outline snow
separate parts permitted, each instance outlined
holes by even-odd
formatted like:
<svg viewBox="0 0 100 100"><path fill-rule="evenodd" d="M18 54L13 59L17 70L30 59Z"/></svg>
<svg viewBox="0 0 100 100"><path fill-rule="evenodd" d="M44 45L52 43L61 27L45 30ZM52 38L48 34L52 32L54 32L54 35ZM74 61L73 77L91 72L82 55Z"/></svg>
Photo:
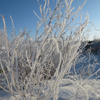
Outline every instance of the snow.
<svg viewBox="0 0 100 100"><path fill-rule="evenodd" d="M66 84L68 83L68 80L64 79L60 82L63 83L60 85L62 85L59 89L59 96L58 100L64 100L68 99L69 100L73 100L74 98L74 94L76 94L75 97L77 100L86 100L86 98L83 94L85 93L81 90L80 89L80 94L81 98L79 97L77 97L77 85L70 84ZM98 82L99 81L94 82L94 80L89 81L87 83L88 85L83 86L87 89L88 88L89 89L94 88L91 90L95 91L93 92L90 91L89 94L89 100L95 100L93 99L98 100L100 99L95 99L98 97L96 96L100 97L100 91L97 91L97 87L98 88L100 89L100 81ZM15 98L8 93L2 90L0 90L0 100L17 100ZM94 93L95 92L96 93L99 95L94 94ZM19 95L15 95L18 97L19 97ZM51 99L53 98L49 99L49 100L53 100Z"/></svg>
<svg viewBox="0 0 100 100"><path fill-rule="evenodd" d="M15 98L9 93L3 90L0 90L0 100L15 100Z"/></svg>
<svg viewBox="0 0 100 100"><path fill-rule="evenodd" d="M85 80L82 79L81 81L79 78L75 78L77 79L73 81L73 80L75 77L75 75L70 75L70 78L63 77L65 78L61 80L59 80L60 85L59 83L59 90L58 94L59 96L58 100L75 100L73 99L80 100L86 100L88 98L88 100L100 100L100 82L99 78L98 80L95 80L95 77L97 77L97 75L100 75L100 71L97 73L98 74L93 76L89 79L86 78ZM14 97L9 93L5 92L4 90L0 89L0 100L16 100L15 97ZM99 63L100 64L99 56L100 58L99 54L98 56L96 55L95 54L94 58L92 54L90 57L92 61L89 61L93 64L94 64L95 68L93 72L93 73L97 71L100 67ZM76 73L77 71L80 67L81 65L82 67L82 63L80 62L78 63L77 61L76 68ZM98 57L97 63L99 64L95 65L93 62L94 59L97 59ZM86 61L88 59L84 58L85 59L81 60L86 62L87 65L88 63ZM86 96L85 92L89 94L89 97L87 97ZM47 91L43 91L43 92L46 96L47 92ZM47 87L48 85L49 87L49 85L51 81L49 80ZM19 94L18 96L17 94L16 97L20 98ZM53 100L53 98L49 98L51 99L47 99L49 100ZM77 77L78 75L80 73L77 73ZM36 98L32 99L35 100L35 99Z"/></svg>

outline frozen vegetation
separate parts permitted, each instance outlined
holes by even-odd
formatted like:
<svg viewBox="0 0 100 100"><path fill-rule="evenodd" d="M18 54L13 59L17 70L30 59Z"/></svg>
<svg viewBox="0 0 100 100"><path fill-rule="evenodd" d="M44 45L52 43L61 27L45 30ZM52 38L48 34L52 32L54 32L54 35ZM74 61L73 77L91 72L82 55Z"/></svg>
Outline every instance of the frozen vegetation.
<svg viewBox="0 0 100 100"><path fill-rule="evenodd" d="M84 21L82 21L82 14L81 10L84 5L86 2L86 0L84 2L76 11L73 11L75 7L70 7L74 0L56 0L56 3L54 11L52 11L49 5L49 0L43 0L45 1L43 7L40 3L39 5L40 13L41 13L41 17L38 16L34 10L34 12L36 16L41 20L37 24L36 35L34 41L29 35L30 32L27 33L25 27L24 31L20 31L20 33L17 37L14 27L14 24L11 16L10 16L12 23L13 29L12 38L8 40L6 29L5 18L1 15L4 25L4 31L0 31L0 88L0 100L100 100L100 76L99 78L100 72L100 61L99 48L96 49L96 54L94 49L97 44L93 47L88 48L87 46L86 48L87 43L85 42L91 27L88 26L89 20L89 16L87 12ZM39 29L41 28L43 29L43 33L39 34ZM81 20L77 23L77 18Z"/></svg>

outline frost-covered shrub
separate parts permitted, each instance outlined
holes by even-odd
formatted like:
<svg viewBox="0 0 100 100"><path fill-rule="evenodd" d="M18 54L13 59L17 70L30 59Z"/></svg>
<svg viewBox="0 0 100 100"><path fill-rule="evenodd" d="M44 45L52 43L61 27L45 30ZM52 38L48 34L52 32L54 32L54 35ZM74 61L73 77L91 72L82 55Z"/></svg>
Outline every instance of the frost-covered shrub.
<svg viewBox="0 0 100 100"><path fill-rule="evenodd" d="M5 38L3 30L0 30L0 50L4 50L5 48Z"/></svg>
<svg viewBox="0 0 100 100"><path fill-rule="evenodd" d="M4 80L5 83L7 87L7 89L5 89L0 85L0 87L4 89L6 91L9 92L18 99L15 94L19 94L21 98L21 99L28 100L39 100L46 100L50 98L53 98L53 100L57 100L59 98L59 94L58 96L60 82L58 81L63 79L65 75L70 76L70 72L73 65L82 50L81 43L85 36L83 35L90 30L86 29L89 21L89 16L87 13L84 22L81 22L82 17L80 12L86 1L87 0L85 0L83 5L79 6L79 7L76 11L76 12L73 11L74 7L72 9L71 5L73 1L74 0L58 0L56 1L56 5L54 11L51 10L49 4L49 0L45 0L45 3L43 7L39 4L39 6L40 12L42 17L41 18L34 12L36 16L41 20L37 24L37 31L35 39L31 41L30 37L26 31L26 29L17 36L13 36L13 38L10 42L10 45L7 36L6 27L4 18L1 14L2 19L3 19L5 35L5 53L7 55L0 58L1 59L0 64L4 74L6 81ZM70 81L73 84L77 84L84 92L88 100L88 94L85 93L88 93L84 91L84 89L81 84L78 84L79 81L75 81L75 77L74 76L72 81L70 77ZM39 36L38 32L41 27L43 28L43 33ZM76 25L77 19L77 15L80 15L80 21ZM5 62L5 66L7 70L5 72L4 67L4 66L2 62L3 60ZM13 21L11 17L13 27L14 29ZM3 55L4 51L1 51ZM65 9L64 11L61 9ZM77 74L74 75L78 76ZM85 28L85 33L84 31Z"/></svg>

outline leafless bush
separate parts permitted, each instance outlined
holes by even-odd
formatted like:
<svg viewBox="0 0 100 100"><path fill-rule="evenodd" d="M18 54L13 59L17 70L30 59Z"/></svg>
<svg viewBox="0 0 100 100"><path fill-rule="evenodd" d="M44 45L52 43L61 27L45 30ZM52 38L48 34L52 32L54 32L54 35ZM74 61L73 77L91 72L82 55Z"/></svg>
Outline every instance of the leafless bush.
<svg viewBox="0 0 100 100"><path fill-rule="evenodd" d="M51 10L49 4L49 0L45 0L45 3L43 7L39 4L40 11L41 15L41 18L34 12L36 16L41 20L37 24L37 31L35 40L31 41L30 37L26 31L26 29L17 36L14 36L11 43L9 45L9 41L7 37L6 27L4 18L2 15L3 23L4 23L5 39L6 56L4 56L4 59L0 58L0 64L4 74L6 81L7 89L5 89L0 85L0 87L4 89L6 91L9 92L18 99L20 99L15 96L15 94L19 94L21 98L21 99L28 100L34 99L39 100L46 100L49 98L53 97L53 100L57 100L58 98L59 80L63 79L63 78L67 72L67 76L68 75L70 74L71 66L73 65L73 61L77 58L80 52L80 47L81 43L89 29L87 29L86 28L88 24L89 20L89 16L87 13L84 22L81 21L82 17L81 13L80 12L86 1L87 0L84 1L83 5L79 6L79 7L76 12L73 11L74 7L72 9L71 5L73 1L74 0L58 0L56 1L56 5L54 11ZM40 36L38 36L39 28L42 27L44 31L42 32ZM78 18L77 14L80 14L80 22L76 24L76 19ZM4 68L4 66L2 62L4 60L6 68L7 68L7 74ZM13 28L14 29L13 21L11 17ZM24 37L25 36L28 38L24 39ZM77 84L73 81L70 82ZM62 9L66 9L63 11L62 13ZM84 33L84 29L86 29L86 31ZM2 50L1 53L5 53ZM46 91L46 95L44 92L42 91ZM88 94L87 96L86 94L87 98L88 100ZM80 84L79 87L81 87Z"/></svg>

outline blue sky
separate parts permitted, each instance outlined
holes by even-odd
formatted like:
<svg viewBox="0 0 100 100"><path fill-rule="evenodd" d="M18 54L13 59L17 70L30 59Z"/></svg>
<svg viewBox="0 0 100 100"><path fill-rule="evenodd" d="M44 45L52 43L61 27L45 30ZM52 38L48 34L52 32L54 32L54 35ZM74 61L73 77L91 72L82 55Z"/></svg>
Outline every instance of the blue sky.
<svg viewBox="0 0 100 100"><path fill-rule="evenodd" d="M9 38L11 33L12 27L12 23L10 19L10 15L12 16L14 23L15 28L17 35L18 35L20 31L20 27L23 31L26 26L27 28L27 32L31 30L30 36L34 37L36 33L36 29L37 21L39 21L39 20L35 15L33 12L34 9L38 15L40 15L39 8L37 1L38 0L0 0L0 14L4 15L5 17L7 29L8 36ZM89 13L89 18L91 23L92 21L98 30L100 27L100 0L87 0L87 1L82 10L84 13L85 15L86 11ZM100 37L100 31L95 31L93 27L92 29L90 39L92 39L95 37L93 36ZM73 1L72 8L74 5L75 9L85 1L83 0L74 0L74 3ZM3 24L1 16L0 19L0 29L3 29ZM44 4L44 0L39 0L42 5ZM51 7L53 7L53 5L51 2ZM49 0L51 1L53 0Z"/></svg>

